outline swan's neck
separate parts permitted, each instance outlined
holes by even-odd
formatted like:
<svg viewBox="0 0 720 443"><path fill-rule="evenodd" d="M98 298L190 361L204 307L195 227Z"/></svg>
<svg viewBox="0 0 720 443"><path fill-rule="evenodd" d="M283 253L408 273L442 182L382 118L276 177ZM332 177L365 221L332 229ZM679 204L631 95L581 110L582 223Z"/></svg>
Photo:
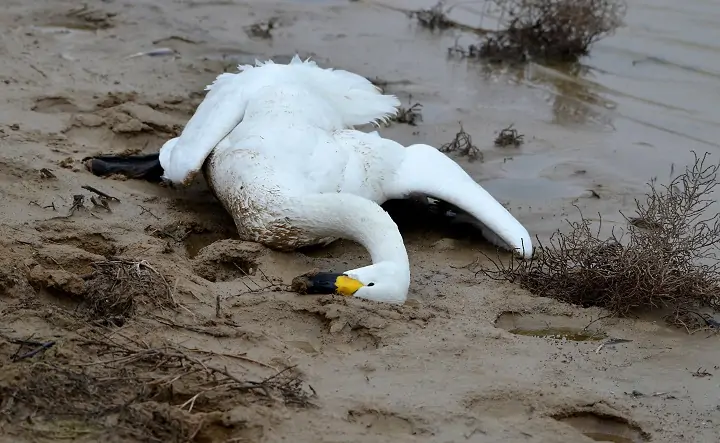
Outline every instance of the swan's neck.
<svg viewBox="0 0 720 443"><path fill-rule="evenodd" d="M391 262L404 269L409 269L409 263L406 249L401 235L396 224L380 206L369 200L350 194L341 194L329 193L312 195L298 198L298 204L293 204L293 223L299 225L319 236L336 237L356 241L367 249L374 264L382 262Z"/></svg>

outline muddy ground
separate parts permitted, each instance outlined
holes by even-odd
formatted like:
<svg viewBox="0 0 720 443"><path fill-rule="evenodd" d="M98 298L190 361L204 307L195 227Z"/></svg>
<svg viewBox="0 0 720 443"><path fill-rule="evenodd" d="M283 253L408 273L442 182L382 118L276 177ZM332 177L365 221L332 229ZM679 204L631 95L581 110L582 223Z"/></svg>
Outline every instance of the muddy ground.
<svg viewBox="0 0 720 443"><path fill-rule="evenodd" d="M514 107L533 108L516 92L489 82L483 97L505 106L497 112L485 105L455 110L452 100L467 93L443 82L445 75L475 76L437 58L437 70L418 70L421 58L445 51L445 41L411 28L403 14L360 2L255 3L215 1L103 1L86 8L76 2L38 0L31 3L10 0L0 14L3 96L0 106L0 368L0 425L3 441L312 442L643 442L707 442L717 440L720 417L720 360L716 337L673 330L654 318L617 320L598 309L583 309L532 296L512 285L492 281L475 273L478 251L492 251L475 232L426 215L414 223L403 206L394 210L406 240L412 266L410 301L400 308L336 297L301 297L283 290L293 277L313 268L343 270L369 263L364 249L348 241L292 253L279 253L236 240L232 222L201 181L189 189L174 190L142 182L92 176L81 166L83 157L100 153L155 152L166 139L177 135L202 98L202 90L219 72L260 57L287 60L296 51L324 63L388 80L387 88L406 100L411 93L424 101L425 120L417 126L397 125L385 131L402 142L423 139L438 145L450 139L457 122L437 116L458 111L486 155L473 174L493 179L509 202L517 193L532 201L532 190L514 188L500 166L508 155L492 146L493 131L508 124ZM537 211L512 201L510 207L532 232L546 233L558 226L556 218L577 202L615 210L636 194L644 178L629 179L625 193L610 193L611 175L565 167L562 171L582 185L554 187L546 179L533 188L550 192ZM526 137L525 152L538 152L562 141L597 144L604 131L582 132L544 124L531 111L516 124L543 137ZM244 26L278 16L273 40L247 34ZM172 48L176 55L127 57L157 47ZM390 35L406 55L395 58L384 45ZM600 200L586 190L604 181ZM538 330L552 331L553 337L531 337ZM631 340L601 347L610 337ZM87 186L115 198L104 200Z"/></svg>

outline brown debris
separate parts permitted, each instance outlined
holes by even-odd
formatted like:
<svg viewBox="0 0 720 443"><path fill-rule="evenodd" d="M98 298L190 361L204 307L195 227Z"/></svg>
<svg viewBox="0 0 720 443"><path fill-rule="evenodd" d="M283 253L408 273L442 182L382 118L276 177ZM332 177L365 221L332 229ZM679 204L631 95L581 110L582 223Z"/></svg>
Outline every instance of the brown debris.
<svg viewBox="0 0 720 443"><path fill-rule="evenodd" d="M467 156L471 162L478 159L482 162L483 160L483 155L479 148L473 144L471 136L466 132L464 131L461 121L460 123L460 129L456 134L453 140L442 145L439 150L446 153L452 152L456 152L463 156Z"/></svg>
<svg viewBox="0 0 720 443"><path fill-rule="evenodd" d="M446 10L444 6L444 2L440 1L431 8L414 11L409 11L405 13L411 18L415 18L420 25L431 30L442 30L456 27L457 23L449 19L447 15L452 7Z"/></svg>
<svg viewBox="0 0 720 443"><path fill-rule="evenodd" d="M244 30L248 36L256 38L265 39L272 39L272 33L274 29L276 29L280 18L272 17L265 21L258 22L251 25Z"/></svg>
<svg viewBox="0 0 720 443"><path fill-rule="evenodd" d="M86 278L85 308L90 318L104 320L115 318L128 318L134 315L139 306L147 306L155 308L174 308L178 306L171 287L169 283L162 274L145 260L135 261L117 258L93 263L94 272Z"/></svg>
<svg viewBox="0 0 720 443"><path fill-rule="evenodd" d="M417 123L422 122L422 103L415 103L406 108L404 107L399 107L396 116L391 117L391 121L399 123L403 123L407 124L411 126L417 126Z"/></svg>
<svg viewBox="0 0 720 443"><path fill-rule="evenodd" d="M241 440L257 433L254 425L262 422L256 412L276 403L302 408L313 407L314 391L302 381L294 367L288 367L258 381L246 378L194 356L195 351L165 343L158 346L149 345L142 340L95 327L84 331L80 335L66 338L62 344L47 351L41 360L23 359L6 368L14 374L0 380L0 398L13 399L4 403L0 422L6 431L14 428L21 422L23 430L42 433L45 437L71 439L90 436L99 441L110 436L130 438L139 441L194 442ZM11 337L0 337L0 341L18 342ZM213 352L204 351L202 355L213 357Z"/></svg>
<svg viewBox="0 0 720 443"><path fill-rule="evenodd" d="M500 19L499 29L494 31L486 31L478 44L470 45L466 50L455 46L448 51L468 57L474 57L498 61L524 62L530 59L536 59L548 61L574 61L583 55L587 55L592 45L599 40L610 35L622 24L626 9L625 0L490 0L499 11Z"/></svg>
<svg viewBox="0 0 720 443"><path fill-rule="evenodd" d="M518 147L524 143L524 135L519 134L517 130L513 128L513 123L506 128L502 129L494 141L495 146L500 147L510 147L508 146Z"/></svg>
<svg viewBox="0 0 720 443"><path fill-rule="evenodd" d="M321 271L318 269L312 269L312 270L297 276L293 278L291 282L290 289L293 292L303 295L307 294L307 290L310 285L309 279L316 275Z"/></svg>

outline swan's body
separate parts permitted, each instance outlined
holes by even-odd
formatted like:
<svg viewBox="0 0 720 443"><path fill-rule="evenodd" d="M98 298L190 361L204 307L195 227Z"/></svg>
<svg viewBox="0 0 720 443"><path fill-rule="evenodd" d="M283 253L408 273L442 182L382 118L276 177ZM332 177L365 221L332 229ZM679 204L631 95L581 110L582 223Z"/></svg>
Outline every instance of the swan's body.
<svg viewBox="0 0 720 443"><path fill-rule="evenodd" d="M352 130L352 126L384 119L394 114L399 103L395 97L383 95L365 78L343 71L321 69L312 62L302 62L296 57L288 66L270 63L241 67L241 73L220 75L180 136L167 142L160 151L159 158L166 180L188 184L199 170L203 169L209 185L235 221L241 238L258 242L275 249L284 250L346 238L359 242L371 252L372 265L338 274L324 274L315 278L318 285L328 284L321 279L332 278L333 292L374 300L397 303L405 302L410 281L408 255L396 224L379 205L390 199L406 198L413 194L427 195L449 202L470 213L484 226L486 235L498 244L528 257L532 254L532 242L527 230L501 205L467 175L459 165L432 147L424 145L403 146L378 134Z"/></svg>

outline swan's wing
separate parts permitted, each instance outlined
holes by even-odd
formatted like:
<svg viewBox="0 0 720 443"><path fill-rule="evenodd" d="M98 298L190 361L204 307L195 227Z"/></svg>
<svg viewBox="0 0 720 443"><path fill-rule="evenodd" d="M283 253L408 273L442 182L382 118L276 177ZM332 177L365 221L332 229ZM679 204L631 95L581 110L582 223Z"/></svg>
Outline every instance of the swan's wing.
<svg viewBox="0 0 720 443"><path fill-rule="evenodd" d="M528 259L533 253L532 240L526 228L495 199L477 183L454 161L433 147L426 145L412 145L405 149L405 155L393 179L386 187L386 192L390 198L405 198L412 193L421 193L447 202L467 212L480 222L484 228L483 232L487 239L499 246L515 251Z"/></svg>
<svg viewBox="0 0 720 443"><path fill-rule="evenodd" d="M244 85L240 74L223 73L217 77L213 83L207 87L208 93L186 125L182 133L173 144L163 146L160 152L160 161L164 171L165 178L175 183L188 184L201 168L206 158L219 142L242 120L247 104L243 97Z"/></svg>

